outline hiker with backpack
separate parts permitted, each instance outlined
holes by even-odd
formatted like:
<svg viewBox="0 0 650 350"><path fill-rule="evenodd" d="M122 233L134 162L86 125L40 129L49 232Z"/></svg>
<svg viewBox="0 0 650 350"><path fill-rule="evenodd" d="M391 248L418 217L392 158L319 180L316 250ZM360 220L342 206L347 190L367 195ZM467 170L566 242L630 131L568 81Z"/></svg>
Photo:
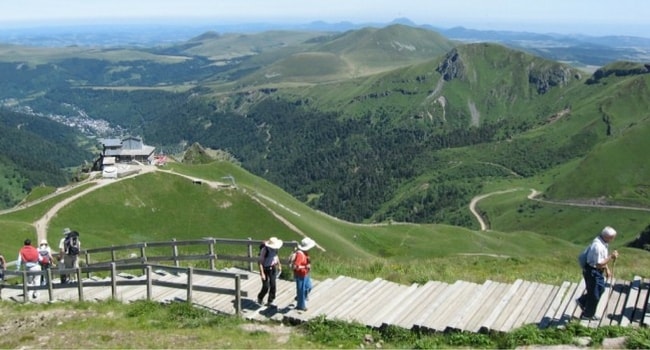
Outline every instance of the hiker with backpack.
<svg viewBox="0 0 650 350"><path fill-rule="evenodd" d="M41 272L41 267L39 263L41 259L37 249L31 245L31 239L26 239L22 248L20 249L16 265L16 270L19 271L24 264L25 270L34 272L37 271ZM33 287L40 285L40 275L29 275L26 282L28 286ZM33 289L32 296L35 300L38 296L38 291Z"/></svg>
<svg viewBox="0 0 650 350"><path fill-rule="evenodd" d="M282 268L278 253L283 244L283 241L275 237L271 237L270 239L264 242L260 249L258 261L260 276L262 283L262 287L257 297L258 304L262 305L265 296L268 292L268 305L273 305L276 295L276 278L280 275Z"/></svg>
<svg viewBox="0 0 650 350"><path fill-rule="evenodd" d="M69 228L64 228L63 233L64 237L60 240L59 247L59 266L65 268L65 269L78 268L78 257L81 245L78 232L70 230ZM71 282L72 277L66 274L61 274L61 284Z"/></svg>
<svg viewBox="0 0 650 350"><path fill-rule="evenodd" d="M54 264L54 260L52 254L51 249L47 241L48 240L42 240L39 245L38 251L40 256L40 260L39 262L42 271L46 271L50 269ZM40 285L43 286L47 285L48 281L48 273L41 276L41 281Z"/></svg>
<svg viewBox="0 0 650 350"><path fill-rule="evenodd" d="M618 257L618 253L615 249L610 255L608 251L608 245L616 236L617 232L612 227L606 226L597 237L593 239L592 243L584 249L578 258L579 263L582 268L583 277L585 281L585 293L580 297L576 301L582 310L581 320L599 320L599 317L595 315L598 303L606 288L606 279L612 275L608 262L615 262Z"/></svg>
<svg viewBox="0 0 650 350"><path fill-rule="evenodd" d="M296 291L297 295L296 299L297 303L296 310L307 311L306 303L311 287L311 280L310 275L311 267L311 263L308 251L316 245L315 241L313 239L306 237L299 243L295 252L290 256L290 265L293 271L294 277L296 284Z"/></svg>

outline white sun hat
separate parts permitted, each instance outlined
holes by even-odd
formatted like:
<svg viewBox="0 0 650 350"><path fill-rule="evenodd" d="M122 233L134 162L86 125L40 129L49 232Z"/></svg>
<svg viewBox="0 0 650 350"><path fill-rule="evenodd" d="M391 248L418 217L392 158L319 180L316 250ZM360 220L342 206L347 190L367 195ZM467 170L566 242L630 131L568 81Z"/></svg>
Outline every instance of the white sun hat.
<svg viewBox="0 0 650 350"><path fill-rule="evenodd" d="M270 237L265 243L266 246L272 249L276 249L276 250L281 248L284 242L276 237Z"/></svg>
<svg viewBox="0 0 650 350"><path fill-rule="evenodd" d="M300 243L298 245L298 249L303 250L301 251L306 251L314 247L316 244L314 240L308 237L302 239Z"/></svg>

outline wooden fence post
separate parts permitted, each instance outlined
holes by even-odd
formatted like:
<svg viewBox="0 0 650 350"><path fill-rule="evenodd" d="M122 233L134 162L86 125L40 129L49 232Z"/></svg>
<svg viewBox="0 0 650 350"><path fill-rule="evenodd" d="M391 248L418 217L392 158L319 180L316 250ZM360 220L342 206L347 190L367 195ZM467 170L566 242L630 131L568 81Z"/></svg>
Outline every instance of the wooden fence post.
<svg viewBox="0 0 650 350"><path fill-rule="evenodd" d="M141 264L145 264L147 262L147 258L145 252L145 248L147 244L148 243L144 242L140 249L140 254L141 254L140 258L140 262ZM146 274L146 270L144 267L141 273Z"/></svg>
<svg viewBox="0 0 650 350"><path fill-rule="evenodd" d="M84 252L85 266L87 266L89 265L90 257L89 259L89 254L86 250L85 254ZM91 272L87 272L86 274L87 278L90 278L91 276Z"/></svg>
<svg viewBox="0 0 650 350"><path fill-rule="evenodd" d="M47 268L49 269L46 269L47 277L47 284L49 301L52 302L53 300L53 290L52 275L51 268Z"/></svg>
<svg viewBox="0 0 650 350"><path fill-rule="evenodd" d="M190 266L187 271L187 302L191 304L192 303L193 285L192 286L193 280L193 268Z"/></svg>
<svg viewBox="0 0 650 350"><path fill-rule="evenodd" d="M152 268L149 264L146 268L146 279L147 283L146 288L146 300L149 301L152 299Z"/></svg>
<svg viewBox="0 0 650 350"><path fill-rule="evenodd" d="M117 278L116 263L112 261L111 266L111 289L113 301L117 299Z"/></svg>
<svg viewBox="0 0 650 350"><path fill-rule="evenodd" d="M209 262L210 266L210 270L213 270L213 272L216 268L215 263L217 258L215 252L215 244L216 244L214 239L210 239L209 248L210 261Z"/></svg>
<svg viewBox="0 0 650 350"><path fill-rule="evenodd" d="M237 317L241 317L241 278L239 274L235 276L235 312Z"/></svg>
<svg viewBox="0 0 650 350"><path fill-rule="evenodd" d="M173 253L173 258L175 267L179 267L180 266L178 258L178 247L175 243L178 241L174 238L173 240L172 238L173 246L173 250L172 255Z"/></svg>
<svg viewBox="0 0 650 350"><path fill-rule="evenodd" d="M252 245L250 242L252 240L249 236L248 239L249 243L248 246L248 258L252 258L253 257L252 255L253 251L252 249ZM249 261L249 271L253 272L253 262L251 261Z"/></svg>
<svg viewBox="0 0 650 350"><path fill-rule="evenodd" d="M23 282L23 297L24 303L27 303L28 301L28 291L27 280L28 282L27 270L23 270L22 272Z"/></svg>
<svg viewBox="0 0 650 350"><path fill-rule="evenodd" d="M83 286L83 284L81 276L82 272L80 268L78 267L77 267L75 272L77 280L77 284L79 299L79 301L84 301Z"/></svg>

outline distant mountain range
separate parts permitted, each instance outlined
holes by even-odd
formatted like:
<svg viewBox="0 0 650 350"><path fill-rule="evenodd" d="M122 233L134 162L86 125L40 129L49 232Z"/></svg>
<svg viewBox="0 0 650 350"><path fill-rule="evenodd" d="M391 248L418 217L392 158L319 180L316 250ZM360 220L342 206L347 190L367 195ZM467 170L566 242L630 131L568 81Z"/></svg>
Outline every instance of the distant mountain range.
<svg viewBox="0 0 650 350"><path fill-rule="evenodd" d="M417 27L435 31L449 39L465 42L492 42L527 51L545 58L566 62L576 66L602 66L613 61L624 60L638 62L650 62L650 38L627 36L597 36L509 31L477 30L463 27L445 28L428 25L418 25L406 18L398 18L389 23L359 23L345 22L331 23L320 21L302 24L255 23L225 24L204 22L194 23L173 22L164 24L158 23L127 23L116 25L67 25L23 28L5 28L0 31L0 43L20 45L57 47L74 45L110 47L121 46L152 47L151 46L176 44L210 31L220 33L255 33L277 30L297 31L342 32L369 27L380 28L395 24Z"/></svg>

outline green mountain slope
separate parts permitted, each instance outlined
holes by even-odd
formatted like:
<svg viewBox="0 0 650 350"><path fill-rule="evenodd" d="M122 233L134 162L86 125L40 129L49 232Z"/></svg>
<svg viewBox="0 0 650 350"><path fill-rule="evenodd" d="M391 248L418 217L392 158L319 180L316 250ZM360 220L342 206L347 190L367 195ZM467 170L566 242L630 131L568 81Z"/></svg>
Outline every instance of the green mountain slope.
<svg viewBox="0 0 650 350"><path fill-rule="evenodd" d="M355 77L366 76L428 60L441 55L453 47L453 43L434 32L401 25L393 25L383 28L366 28L327 37L315 38L301 45L302 52L292 52L293 48L285 49L285 58L277 58L277 51L270 54L264 53L250 60L249 64L254 62L260 64L261 69L246 77L238 80L238 84L253 85L280 84L290 82L308 83L347 80ZM272 62L267 59L271 57L279 59Z"/></svg>
<svg viewBox="0 0 650 350"><path fill-rule="evenodd" d="M77 168L83 165L85 160L91 159L92 155L89 150L89 145L69 127L43 117L13 112L0 108L0 195L1 199L0 207L6 208L14 205L24 198L33 188L45 184L56 186L63 186L71 180L74 172L63 170L67 168Z"/></svg>

